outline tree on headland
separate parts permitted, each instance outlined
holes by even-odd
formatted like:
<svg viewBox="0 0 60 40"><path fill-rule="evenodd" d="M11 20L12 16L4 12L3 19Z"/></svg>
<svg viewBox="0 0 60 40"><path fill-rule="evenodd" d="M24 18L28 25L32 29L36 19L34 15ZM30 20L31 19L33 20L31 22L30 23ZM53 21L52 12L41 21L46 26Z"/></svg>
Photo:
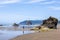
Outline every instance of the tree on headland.
<svg viewBox="0 0 60 40"><path fill-rule="evenodd" d="M27 20L26 23L27 26L28 24L28 27L33 24L32 23L30 20Z"/></svg>
<svg viewBox="0 0 60 40"><path fill-rule="evenodd" d="M26 23L26 25L32 25L32 22L29 20L27 20Z"/></svg>

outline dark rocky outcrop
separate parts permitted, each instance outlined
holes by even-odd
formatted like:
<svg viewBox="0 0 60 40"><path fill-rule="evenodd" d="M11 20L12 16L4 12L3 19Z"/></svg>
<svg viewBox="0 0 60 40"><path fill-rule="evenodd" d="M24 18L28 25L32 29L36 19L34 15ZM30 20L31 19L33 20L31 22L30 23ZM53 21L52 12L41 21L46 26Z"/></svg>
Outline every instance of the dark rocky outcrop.
<svg viewBox="0 0 60 40"><path fill-rule="evenodd" d="M15 23L13 25L14 27L18 27L20 25Z"/></svg>
<svg viewBox="0 0 60 40"><path fill-rule="evenodd" d="M50 28L57 29L58 19L53 17L49 17L48 19L44 20L43 21L42 25L47 27Z"/></svg>

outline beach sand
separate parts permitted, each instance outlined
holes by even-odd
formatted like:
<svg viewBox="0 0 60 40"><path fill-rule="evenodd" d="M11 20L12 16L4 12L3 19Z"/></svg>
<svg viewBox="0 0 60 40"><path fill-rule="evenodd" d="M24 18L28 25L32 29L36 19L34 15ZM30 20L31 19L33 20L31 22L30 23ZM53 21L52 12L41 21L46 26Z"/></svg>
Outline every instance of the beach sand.
<svg viewBox="0 0 60 40"><path fill-rule="evenodd" d="M59 23L57 27L59 28L57 29L56 29L46 32L39 32L28 34L17 36L17 37L10 40L60 40L60 25Z"/></svg>

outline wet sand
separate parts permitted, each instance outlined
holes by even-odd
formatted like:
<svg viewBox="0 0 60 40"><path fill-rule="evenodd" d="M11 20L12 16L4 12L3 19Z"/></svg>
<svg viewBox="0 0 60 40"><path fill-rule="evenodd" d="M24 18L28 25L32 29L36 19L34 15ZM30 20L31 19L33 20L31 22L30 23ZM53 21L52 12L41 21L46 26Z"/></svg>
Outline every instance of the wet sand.
<svg viewBox="0 0 60 40"><path fill-rule="evenodd" d="M58 29L55 29L51 31L45 32L40 32L28 34L23 35L19 36L17 36L17 37L10 40L60 40L60 24L58 24Z"/></svg>

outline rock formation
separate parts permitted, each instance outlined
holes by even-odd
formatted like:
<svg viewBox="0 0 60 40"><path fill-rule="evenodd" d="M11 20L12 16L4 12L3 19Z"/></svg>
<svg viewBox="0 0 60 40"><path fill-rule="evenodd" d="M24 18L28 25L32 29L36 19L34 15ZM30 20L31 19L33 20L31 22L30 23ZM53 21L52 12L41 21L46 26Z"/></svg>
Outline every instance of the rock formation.
<svg viewBox="0 0 60 40"><path fill-rule="evenodd" d="M48 19L44 20L43 21L42 25L47 27L50 28L57 29L58 19L53 17L49 17Z"/></svg>

